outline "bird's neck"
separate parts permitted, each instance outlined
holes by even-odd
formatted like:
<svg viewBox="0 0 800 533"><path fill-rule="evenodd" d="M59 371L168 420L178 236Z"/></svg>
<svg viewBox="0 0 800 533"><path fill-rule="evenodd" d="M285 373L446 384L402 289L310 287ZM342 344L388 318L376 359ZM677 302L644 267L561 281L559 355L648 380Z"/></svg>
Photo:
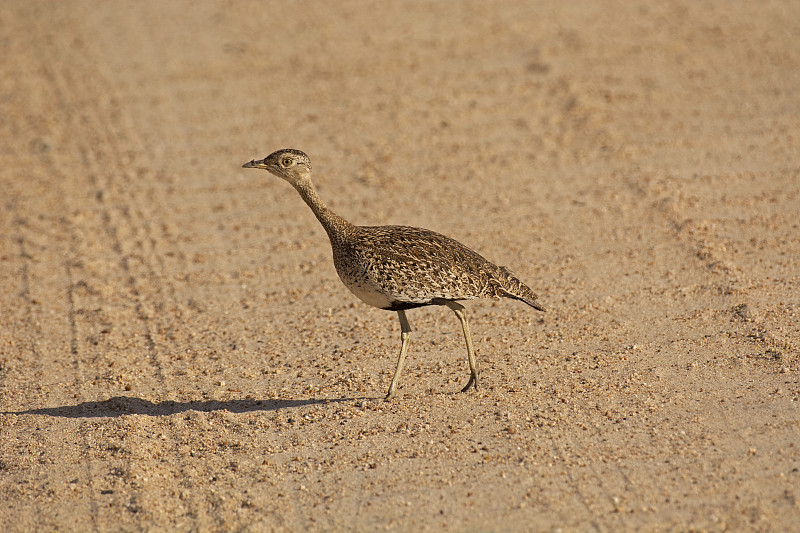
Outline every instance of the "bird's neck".
<svg viewBox="0 0 800 533"><path fill-rule="evenodd" d="M340 240L346 237L354 228L352 224L334 212L323 203L310 181L303 181L295 184L295 188L303 199L311 209L327 233L331 241Z"/></svg>

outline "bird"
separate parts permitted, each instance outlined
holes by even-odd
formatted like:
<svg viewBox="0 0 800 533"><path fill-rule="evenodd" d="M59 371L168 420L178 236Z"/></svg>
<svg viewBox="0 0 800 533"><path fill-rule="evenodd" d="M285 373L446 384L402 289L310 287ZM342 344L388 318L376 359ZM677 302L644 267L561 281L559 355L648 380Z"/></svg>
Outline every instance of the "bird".
<svg viewBox="0 0 800 533"><path fill-rule="evenodd" d="M460 302L480 298L509 298L521 301L539 311L546 311L534 292L503 266L498 266L454 239L427 229L398 225L372 226L357 226L337 214L323 203L312 184L312 166L308 155L302 151L292 148L277 150L261 160L251 160L241 167L265 170L291 184L312 211L325 230L330 241L335 269L342 282L355 296L368 305L397 313L401 328L401 347L395 370L385 400L395 397L408 348L411 331L406 310L431 305L446 306L454 312L460 322L466 345L470 376L461 392L466 392L472 387L478 390L479 374L465 308Z"/></svg>

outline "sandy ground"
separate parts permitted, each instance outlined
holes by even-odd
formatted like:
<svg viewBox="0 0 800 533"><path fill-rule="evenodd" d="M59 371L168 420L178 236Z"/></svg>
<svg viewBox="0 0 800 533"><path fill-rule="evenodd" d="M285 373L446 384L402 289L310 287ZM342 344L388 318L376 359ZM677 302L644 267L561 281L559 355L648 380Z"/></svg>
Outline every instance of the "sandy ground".
<svg viewBox="0 0 800 533"><path fill-rule="evenodd" d="M800 530L800 5L796 2L561 2L291 2L34 2L4 1L0 18L0 530L244 531L359 530L424 531ZM408 312L415 335L397 399L383 402L400 345L397 316L361 304L338 282L324 231L290 186L264 172L240 169L241 163L283 147L303 148L313 159L318 190L331 207L356 224L411 224L447 233L515 272L540 295L546 315L511 300L468 303L483 385L478 392L456 394L468 376L460 327L449 309L431 308Z"/></svg>

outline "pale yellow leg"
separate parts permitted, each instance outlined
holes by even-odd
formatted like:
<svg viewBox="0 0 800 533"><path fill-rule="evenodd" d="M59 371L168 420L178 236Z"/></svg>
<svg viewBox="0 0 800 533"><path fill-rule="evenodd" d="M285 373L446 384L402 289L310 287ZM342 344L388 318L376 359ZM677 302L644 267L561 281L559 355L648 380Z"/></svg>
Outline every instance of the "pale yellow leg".
<svg viewBox="0 0 800 533"><path fill-rule="evenodd" d="M395 395L400 375L402 371L408 346L408 341L411 331L409 323L403 310L399 310L397 311L401 326L401 349L395 372L385 399L389 400Z"/></svg>
<svg viewBox="0 0 800 533"><path fill-rule="evenodd" d="M454 311L461 323L467 348L470 371L470 377L468 382L461 392L466 392L473 385L476 391L478 387L478 373L476 359L473 348L466 315L465 307L456 302L450 301L445 301L444 304Z"/></svg>

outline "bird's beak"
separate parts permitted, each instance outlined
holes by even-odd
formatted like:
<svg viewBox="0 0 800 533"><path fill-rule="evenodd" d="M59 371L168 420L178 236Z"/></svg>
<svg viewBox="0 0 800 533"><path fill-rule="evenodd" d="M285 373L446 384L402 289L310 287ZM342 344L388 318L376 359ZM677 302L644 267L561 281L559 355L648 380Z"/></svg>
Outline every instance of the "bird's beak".
<svg viewBox="0 0 800 533"><path fill-rule="evenodd" d="M241 167L244 168L253 168L266 169L267 167L264 160L250 160L252 161L246 163Z"/></svg>

